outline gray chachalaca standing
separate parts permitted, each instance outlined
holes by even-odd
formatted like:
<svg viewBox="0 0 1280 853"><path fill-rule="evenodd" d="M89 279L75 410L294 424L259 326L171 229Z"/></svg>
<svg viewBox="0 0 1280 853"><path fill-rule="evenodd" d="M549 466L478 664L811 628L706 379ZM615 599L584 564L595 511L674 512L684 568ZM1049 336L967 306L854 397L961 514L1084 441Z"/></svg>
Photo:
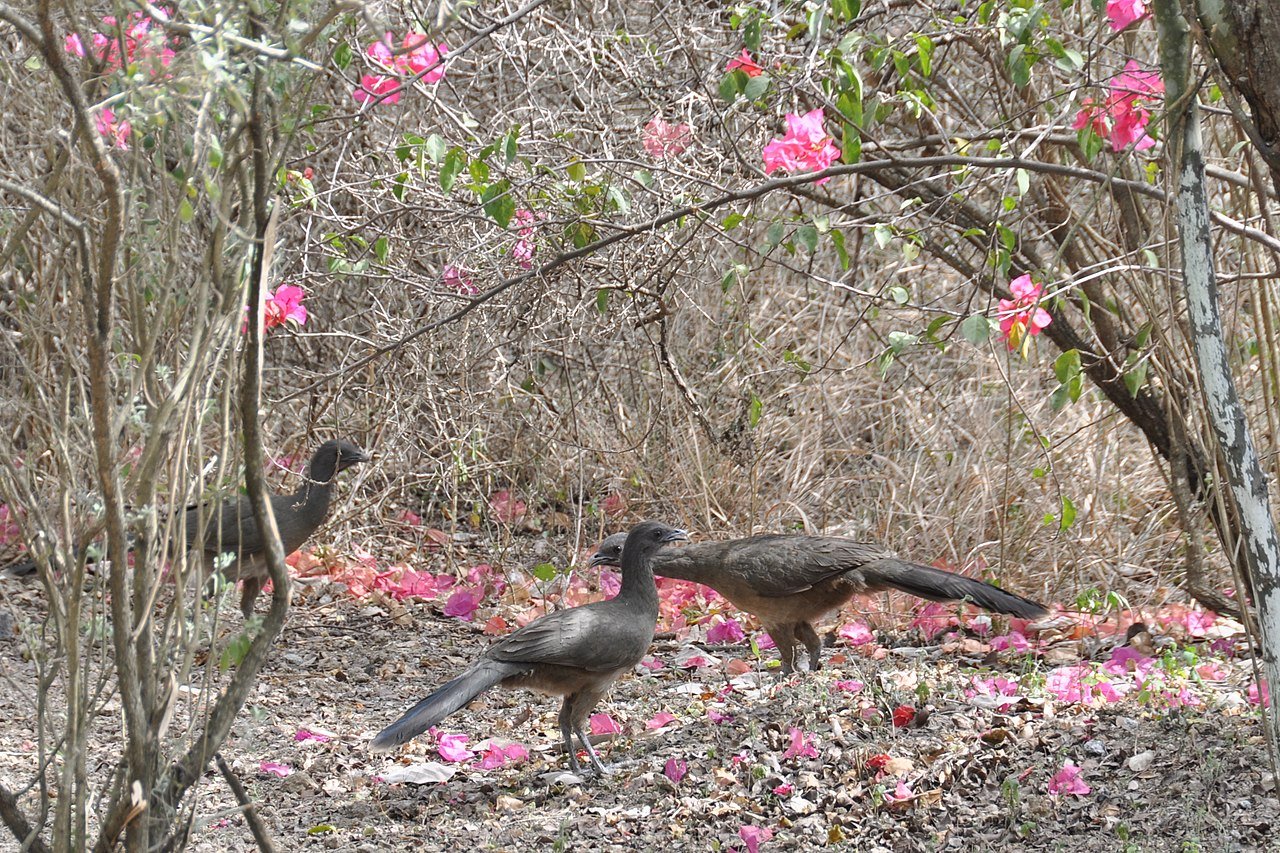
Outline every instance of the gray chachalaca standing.
<svg viewBox="0 0 1280 853"><path fill-rule="evenodd" d="M645 521L632 528L625 536L625 555L620 559L622 577L620 590L614 598L547 614L489 646L472 666L418 703L374 738L370 747L375 752L388 751L420 734L497 684L505 688L521 687L564 697L559 717L560 732L572 771L580 771L571 736L576 733L595 769L603 776L606 772L583 729L589 714L615 680L635 667L644 656L652 641L658 614L658 597L650 564L653 554L665 543L688 538L685 532L654 521Z"/></svg>
<svg viewBox="0 0 1280 853"><path fill-rule="evenodd" d="M188 508L183 519L187 552L200 563L203 578L218 570L230 582L243 580L241 609L246 619L252 615L254 601L269 577L265 557L266 543L253 515L249 499L242 497L224 503L214 510L199 506ZM369 461L371 456L345 440L330 440L321 445L310 461L301 486L291 495L272 495L270 500L285 554L295 552L318 528L327 516L336 474L357 463ZM20 576L35 571L34 561L8 568L9 575ZM203 529L200 525L202 515L206 515Z"/></svg>
<svg viewBox="0 0 1280 853"><path fill-rule="evenodd" d="M783 673L793 672L797 640L807 647L811 670L820 668L821 641L811 623L837 609L854 596L894 589L933 601L969 601L985 609L1024 618L1036 618L1048 613L1042 605L984 582L894 557L888 550L877 545L834 536L765 534L734 540L698 543L675 549L664 549L653 556L653 571L656 575L696 582L712 588L739 609L757 616L779 649ZM618 565L625 552L622 533L605 538L590 561L592 565Z"/></svg>

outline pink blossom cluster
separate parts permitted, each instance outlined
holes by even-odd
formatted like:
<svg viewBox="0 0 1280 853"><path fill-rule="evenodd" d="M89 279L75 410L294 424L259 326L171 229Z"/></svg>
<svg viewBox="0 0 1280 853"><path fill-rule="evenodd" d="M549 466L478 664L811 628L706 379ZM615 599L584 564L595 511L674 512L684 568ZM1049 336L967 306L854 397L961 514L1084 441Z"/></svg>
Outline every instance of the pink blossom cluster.
<svg viewBox="0 0 1280 853"><path fill-rule="evenodd" d="M1013 280L1010 284L1010 289L1013 299L1001 299L998 304L1001 336L1010 350L1020 349L1030 336L1036 335L1051 323L1052 317L1040 305L1043 286L1033 282L1029 274L1025 274Z"/></svg>
<svg viewBox="0 0 1280 853"><path fill-rule="evenodd" d="M263 316L265 329L269 330L291 322L302 326L308 318L307 309L302 304L304 293L301 287L290 285L282 285L276 289L274 293L268 292L265 299Z"/></svg>
<svg viewBox="0 0 1280 853"><path fill-rule="evenodd" d="M419 79L428 84L434 84L445 76L444 58L449 49L445 43L432 44L425 35L412 32L406 33L399 48L395 47L393 33L387 32L381 40L367 45L366 54L388 74L366 74L361 77L360 85L353 94L356 101L363 104L372 102L394 104L399 101L402 85L401 77Z"/></svg>
<svg viewBox="0 0 1280 853"><path fill-rule="evenodd" d="M166 40L161 30L151 31L153 20L139 11L128 14L122 27L115 16L102 17L102 26L107 32L92 32L91 37L91 47L87 49L78 33L67 34L64 41L64 51L81 58L91 54L103 67L107 73L113 73L138 61L157 63L160 68L168 68L176 54L172 46L177 40Z"/></svg>
<svg viewBox="0 0 1280 853"><path fill-rule="evenodd" d="M1123 71L1110 80L1108 97L1101 104L1090 98L1085 98L1072 126L1077 130L1088 128L1099 137L1109 141L1113 151L1120 151L1130 145L1140 151L1155 146L1155 140L1145 131L1152 115L1146 105L1164 95L1164 85L1158 72L1143 71L1135 60L1128 60Z"/></svg>
<svg viewBox="0 0 1280 853"><path fill-rule="evenodd" d="M786 132L782 138L773 140L764 147L763 153L766 174L780 170L789 173L809 171L819 171L828 167L839 158L840 152L833 139L825 130L823 109L819 108L802 115L789 113L785 116ZM819 186L830 178L825 178L815 181Z"/></svg>
<svg viewBox="0 0 1280 853"><path fill-rule="evenodd" d="M1149 16L1148 0L1107 0L1105 11L1110 28L1117 32L1123 30L1131 24Z"/></svg>
<svg viewBox="0 0 1280 853"><path fill-rule="evenodd" d="M534 226L535 217L532 211L528 209L520 209L515 212L512 221L516 224L518 238L511 251L511 256L518 261L522 268L527 269L532 268L532 260L536 252L533 239L537 231Z"/></svg>
<svg viewBox="0 0 1280 853"><path fill-rule="evenodd" d="M759 76L764 73L763 69L754 61L748 49L743 48L740 55L729 61L725 67L726 72L732 72L736 70L740 70L750 78L754 78Z"/></svg>
<svg viewBox="0 0 1280 853"><path fill-rule="evenodd" d="M479 293L479 289L473 282L470 271L460 266L449 264L442 269L442 283L446 288L462 295L474 295Z"/></svg>
<svg viewBox="0 0 1280 853"><path fill-rule="evenodd" d="M690 125L686 123L670 124L659 116L655 116L644 127L642 133L642 145L645 151L656 159L667 159L676 157L688 148L692 140L692 130Z"/></svg>

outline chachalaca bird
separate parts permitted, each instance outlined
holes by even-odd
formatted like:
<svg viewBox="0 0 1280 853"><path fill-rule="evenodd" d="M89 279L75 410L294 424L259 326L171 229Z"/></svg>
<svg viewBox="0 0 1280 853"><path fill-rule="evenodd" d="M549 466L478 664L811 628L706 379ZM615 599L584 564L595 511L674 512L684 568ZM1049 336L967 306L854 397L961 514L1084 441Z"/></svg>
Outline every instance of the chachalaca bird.
<svg viewBox="0 0 1280 853"><path fill-rule="evenodd" d="M615 680L635 667L651 645L658 614L658 596L650 564L652 555L665 543L688 538L685 532L654 521L644 521L632 528L625 536L625 554L620 561L622 578L620 590L613 598L544 615L488 647L472 666L418 703L375 737L370 747L375 752L388 751L429 729L491 687L524 688L564 697L559 716L560 732L572 771L581 771L571 739L576 733L597 773L607 773L584 730L587 717Z"/></svg>
<svg viewBox="0 0 1280 853"><path fill-rule="evenodd" d="M269 577L265 556L266 544L246 496L225 502L211 511L208 507L196 506L187 509L184 516L185 539L188 554L199 561L203 577L208 578L216 569L230 582L243 581L240 608L246 619L252 615L254 602ZM321 445L311 459L301 485L293 494L271 495L270 500L285 554L295 552L314 533L327 516L336 474L358 463L370 461L371 456L346 440L329 440ZM11 566L7 572L15 577L35 572L35 562ZM200 519L205 516L202 539Z"/></svg>
<svg viewBox="0 0 1280 853"><path fill-rule="evenodd" d="M897 558L881 546L834 536L766 534L734 540L698 543L659 551L652 559L654 575L686 580L709 586L741 610L756 615L780 651L783 674L793 672L797 640L809 651L810 670L819 669L822 643L812 623L829 612L837 610L853 596L895 589L932 601L969 601L985 609L1022 618L1035 618L1048 614L1045 606L978 580ZM606 538L591 559L591 565L619 565L625 554L623 533Z"/></svg>

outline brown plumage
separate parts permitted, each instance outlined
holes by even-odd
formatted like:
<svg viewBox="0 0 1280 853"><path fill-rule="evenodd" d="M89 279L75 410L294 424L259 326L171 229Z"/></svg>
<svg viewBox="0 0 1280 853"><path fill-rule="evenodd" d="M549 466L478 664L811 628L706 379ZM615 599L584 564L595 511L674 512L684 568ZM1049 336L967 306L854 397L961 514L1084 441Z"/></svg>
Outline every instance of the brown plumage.
<svg viewBox="0 0 1280 853"><path fill-rule="evenodd" d="M933 601L967 601L988 610L1024 618L1038 618L1048 612L1041 604L975 579L899 559L881 546L833 536L765 534L734 540L698 543L675 549L663 549L653 556L653 572L660 576L688 580L711 587L741 610L756 615L779 649L784 674L794 671L795 645L802 642L809 652L810 669L819 669L821 644L812 622L839 608L854 596L894 589ZM623 551L621 537L617 534L606 538L592 558L592 564L616 565Z"/></svg>

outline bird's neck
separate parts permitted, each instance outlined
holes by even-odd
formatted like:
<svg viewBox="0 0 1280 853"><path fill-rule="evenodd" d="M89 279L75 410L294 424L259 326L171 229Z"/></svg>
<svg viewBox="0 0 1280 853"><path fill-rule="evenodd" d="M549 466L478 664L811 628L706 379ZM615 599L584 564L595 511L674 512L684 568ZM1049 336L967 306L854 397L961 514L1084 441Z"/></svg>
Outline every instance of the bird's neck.
<svg viewBox="0 0 1280 853"><path fill-rule="evenodd" d="M622 579L619 592L615 599L640 607L652 612L656 621L658 609L658 597L654 576L649 559L640 559L628 560L625 551L621 568Z"/></svg>
<svg viewBox="0 0 1280 853"><path fill-rule="evenodd" d="M304 476L303 483L294 494L295 499L306 506L309 510L326 511L331 497L334 475L333 470L323 470L313 471L310 467Z"/></svg>

